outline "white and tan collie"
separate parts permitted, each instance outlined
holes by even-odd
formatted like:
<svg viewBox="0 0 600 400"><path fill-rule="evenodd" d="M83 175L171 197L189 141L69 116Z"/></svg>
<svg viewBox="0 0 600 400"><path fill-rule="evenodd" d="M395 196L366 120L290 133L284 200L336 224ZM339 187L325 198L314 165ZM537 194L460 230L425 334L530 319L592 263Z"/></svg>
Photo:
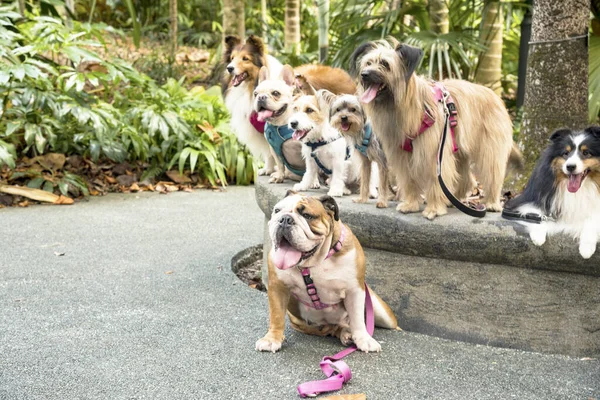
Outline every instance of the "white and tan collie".
<svg viewBox="0 0 600 400"><path fill-rule="evenodd" d="M294 131L293 138L303 143L302 155L306 163L306 171L300 183L294 185L294 191L305 191L309 189L316 189L320 188L319 177L319 170L330 176L328 196L340 197L351 193L346 184L357 183L360 167L360 161L358 156L352 155L356 149L349 147L344 137L334 128L329 124L329 106L322 94L326 91L321 90L315 95L304 95L294 100L293 107L293 112L289 120L289 127Z"/></svg>
<svg viewBox="0 0 600 400"><path fill-rule="evenodd" d="M547 234L562 232L579 240L579 252L584 259L590 258L595 252L600 232L600 127L592 126L582 131L574 132L567 129L557 130L551 137L551 144L542 154L523 193L506 204L505 209L523 215L532 214L546 217L540 224L526 223L532 241L537 245L545 244Z"/></svg>
<svg viewBox="0 0 600 400"><path fill-rule="evenodd" d="M274 78L279 76L283 65L273 57L266 54L265 45L258 36L250 35L244 43L238 36L228 36L225 40L223 59L227 71L224 77L222 89L226 105L231 115L231 125L234 132L241 143L247 146L254 157L264 161L264 167L259 171L259 175L266 175L274 172L274 160L270 151L270 147L265 138L261 126L265 124L259 122L253 114L253 92L258 83L259 71L263 66L268 68L269 75Z"/></svg>

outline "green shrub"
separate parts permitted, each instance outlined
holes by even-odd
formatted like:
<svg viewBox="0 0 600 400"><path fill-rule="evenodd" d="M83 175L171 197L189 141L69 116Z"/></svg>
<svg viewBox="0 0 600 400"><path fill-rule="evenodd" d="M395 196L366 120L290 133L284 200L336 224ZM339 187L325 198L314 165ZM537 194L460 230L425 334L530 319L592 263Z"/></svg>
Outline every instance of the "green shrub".
<svg viewBox="0 0 600 400"><path fill-rule="evenodd" d="M0 7L0 147L0 166L15 168L16 160L24 156L32 157L50 152L82 155L95 160L106 159L116 162L139 160L149 164L145 177L158 175L176 164L181 171L188 169L214 185L230 183L250 184L254 177L254 167L239 170L239 164L231 162L230 153L236 138L227 130L228 116L218 88L206 90L200 87L189 90L179 81L171 79L160 85L128 64L118 59L103 60L93 49L103 45L102 34L108 27L101 24L90 24L74 21L69 29L61 19L33 14L24 18L13 11L13 7ZM240 156L252 167L252 160L236 142L236 161Z"/></svg>

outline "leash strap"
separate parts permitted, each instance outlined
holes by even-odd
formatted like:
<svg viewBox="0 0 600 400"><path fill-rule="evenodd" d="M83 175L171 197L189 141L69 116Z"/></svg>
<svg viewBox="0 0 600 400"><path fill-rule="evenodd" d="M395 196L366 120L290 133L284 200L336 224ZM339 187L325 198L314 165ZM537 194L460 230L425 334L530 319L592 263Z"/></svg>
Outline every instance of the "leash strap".
<svg viewBox="0 0 600 400"><path fill-rule="evenodd" d="M478 218L483 218L486 214L485 206L481 205L477 208L467 206L454 196L445 184L443 180L441 171L442 169L443 152L450 120L450 116L453 110L448 109L456 106L452 102L449 108L444 101L442 104L444 104L445 118L444 127L438 151L437 174L439 183L445 195L455 207L467 215Z"/></svg>
<svg viewBox="0 0 600 400"><path fill-rule="evenodd" d="M315 397L320 393L340 390L345 382L349 381L352 377L351 371L348 365L340 360L358 349L354 344L332 356L325 356L320 363L320 367L327 378L322 380L305 382L298 386L298 392L301 397ZM368 287L365 282L365 297L366 325L367 331L372 337L374 330L374 313L372 301Z"/></svg>
<svg viewBox="0 0 600 400"><path fill-rule="evenodd" d="M312 158L314 159L318 167L327 175L332 175L332 170L329 169L325 167L318 157L315 151L316 147L317 147L321 147L320 146L312 147L314 146L310 146L313 150L311 153ZM346 155L345 160L347 160L351 157L350 148L346 146ZM327 143L328 142L321 142L323 143L321 146Z"/></svg>
<svg viewBox="0 0 600 400"><path fill-rule="evenodd" d="M502 217L509 220L517 220L531 223L540 224L545 221L549 220L548 216L531 213L523 214L515 211L511 211L504 208L502 212Z"/></svg>

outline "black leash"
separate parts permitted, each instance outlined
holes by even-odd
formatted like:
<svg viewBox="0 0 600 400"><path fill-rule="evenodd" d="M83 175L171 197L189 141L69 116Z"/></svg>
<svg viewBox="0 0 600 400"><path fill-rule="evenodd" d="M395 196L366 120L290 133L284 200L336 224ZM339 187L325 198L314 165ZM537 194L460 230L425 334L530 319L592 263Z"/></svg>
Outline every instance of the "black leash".
<svg viewBox="0 0 600 400"><path fill-rule="evenodd" d="M505 209L503 209L502 213L502 217L509 220L517 220L531 223L540 224L547 221L554 221L554 219L545 215L541 215L533 213L522 214L522 213Z"/></svg>
<svg viewBox="0 0 600 400"><path fill-rule="evenodd" d="M477 206L477 208L469 207L463 203L452 194L445 184L442 178L441 168L442 166L443 151L446 140L449 123L450 110L447 108L456 106L452 103L446 106L446 101L447 93L444 93L444 98L442 102L445 114L445 119L443 132L438 151L437 174L439 183L445 195L455 207L467 215L478 218L483 218L486 214L486 208L482 205Z"/></svg>

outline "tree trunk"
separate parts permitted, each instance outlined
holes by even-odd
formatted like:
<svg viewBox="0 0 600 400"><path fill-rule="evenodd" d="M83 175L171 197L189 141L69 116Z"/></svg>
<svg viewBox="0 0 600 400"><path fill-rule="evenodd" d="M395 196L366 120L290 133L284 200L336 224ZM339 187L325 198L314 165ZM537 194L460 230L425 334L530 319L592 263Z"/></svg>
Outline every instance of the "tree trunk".
<svg viewBox="0 0 600 400"><path fill-rule="evenodd" d="M296 55L299 53L300 45L300 0L286 0L285 3L286 7L285 14L285 27L284 38L286 50Z"/></svg>
<svg viewBox="0 0 600 400"><path fill-rule="evenodd" d="M25 16L26 7L25 6L25 0L18 0L19 11L22 16Z"/></svg>
<svg viewBox="0 0 600 400"><path fill-rule="evenodd" d="M178 15L177 0L169 0L169 5L170 27L170 52L171 62L175 62L175 56L177 49L178 22Z"/></svg>
<svg viewBox="0 0 600 400"><path fill-rule="evenodd" d="M529 51L523 119L519 141L526 163L525 176L521 177L517 184L518 188L523 187L537 160L541 150L547 146L549 136L555 129L563 127L580 129L586 126L588 119L588 58L587 39L590 9L590 0L565 0L558 2L554 0L536 0L534 4L532 26L532 33Z"/></svg>
<svg viewBox="0 0 600 400"><path fill-rule="evenodd" d="M319 30L318 34L319 48L319 59L320 63L326 63L328 56L328 50L329 44L328 40L329 22L329 16L330 0L316 0L318 8L318 22Z"/></svg>
<svg viewBox="0 0 600 400"><path fill-rule="evenodd" d="M435 33L441 34L445 34L449 32L448 8L447 5L446 0L429 0L429 11L430 29Z"/></svg>
<svg viewBox="0 0 600 400"><path fill-rule="evenodd" d="M482 27L480 34L479 43L487 48L480 54L478 66L475 76L475 81L490 88L499 95L503 92L501 83L502 73L503 20L502 11L502 7L499 0L487 0L485 3Z"/></svg>
<svg viewBox="0 0 600 400"><path fill-rule="evenodd" d="M73 25L72 20L72 15L76 15L75 14L74 0L66 0L65 3L65 8L68 10L65 10L65 14L66 22L67 27L72 28Z"/></svg>
<svg viewBox="0 0 600 400"><path fill-rule="evenodd" d="M223 41L226 36L231 35L236 35L241 38L245 38L245 13L244 0L223 0Z"/></svg>
<svg viewBox="0 0 600 400"><path fill-rule="evenodd" d="M261 0L261 26L262 36L264 43L268 43L268 33L267 12L267 0Z"/></svg>

